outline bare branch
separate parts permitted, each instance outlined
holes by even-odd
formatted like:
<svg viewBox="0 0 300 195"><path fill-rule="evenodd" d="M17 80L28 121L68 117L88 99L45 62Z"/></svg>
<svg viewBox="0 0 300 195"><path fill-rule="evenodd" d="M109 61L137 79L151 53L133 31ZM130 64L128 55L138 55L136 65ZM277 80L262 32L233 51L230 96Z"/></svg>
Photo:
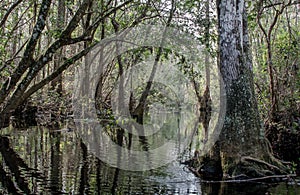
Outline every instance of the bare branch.
<svg viewBox="0 0 300 195"><path fill-rule="evenodd" d="M7 19L11 13L22 1L23 0L19 0L15 2L8 10L2 19L0 23L0 29L3 25L4 27L4 25L7 20Z"/></svg>
<svg viewBox="0 0 300 195"><path fill-rule="evenodd" d="M25 100L38 90L50 82L57 77L65 70L88 53L95 45L96 44L94 44L89 47L83 50L77 54L70 58L66 60L65 61L63 64L50 75L49 76L38 83L34 85L29 89L26 91L22 97L22 98L21 102Z"/></svg>
<svg viewBox="0 0 300 195"><path fill-rule="evenodd" d="M18 66L14 72L11 77L11 81L9 82L8 78L5 83L4 83L0 92L0 103L4 103L3 102L12 90L16 85L19 80L33 60L33 54L35 50L36 45L38 41L45 26L46 20L47 17L50 9L51 1L52 0L43 0L42 4L41 5L37 22L34 28L30 39L25 49L23 57Z"/></svg>
<svg viewBox="0 0 300 195"><path fill-rule="evenodd" d="M86 29L85 34L89 34L95 29L99 26L102 21L103 20L121 8L132 2L133 2L133 0L129 0L127 1L122 4L111 9L104 14L99 16L92 25L88 26L90 27Z"/></svg>
<svg viewBox="0 0 300 195"><path fill-rule="evenodd" d="M14 55L12 58L4 62L4 65L0 68L0 72L2 71L13 62L13 60L17 58L22 58L17 56L23 49L29 40L26 40L24 43Z"/></svg>
<svg viewBox="0 0 300 195"><path fill-rule="evenodd" d="M85 12L88 7L91 0L84 0L81 5L76 12L67 26L63 31L61 34L60 39L70 38L71 34L76 28L78 26L79 22L82 18L85 13Z"/></svg>

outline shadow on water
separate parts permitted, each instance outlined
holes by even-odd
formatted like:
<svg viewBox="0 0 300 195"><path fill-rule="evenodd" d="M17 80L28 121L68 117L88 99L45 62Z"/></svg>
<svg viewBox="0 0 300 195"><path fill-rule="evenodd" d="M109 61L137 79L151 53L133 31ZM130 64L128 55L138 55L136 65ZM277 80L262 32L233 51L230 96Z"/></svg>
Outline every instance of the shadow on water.
<svg viewBox="0 0 300 195"><path fill-rule="evenodd" d="M2 129L0 133L0 194L109 194L214 194L218 195L223 194L300 194L300 187L290 186L283 184L271 186L271 185L259 183L213 183L201 181L192 174L182 165L177 162L170 163L169 165L149 171L139 172L126 171L110 167L106 164L102 163L99 159L89 153L87 146L71 131L53 131L38 127L34 127L24 130L19 130L10 128ZM117 137L117 141L121 146L124 132L122 131Z"/></svg>

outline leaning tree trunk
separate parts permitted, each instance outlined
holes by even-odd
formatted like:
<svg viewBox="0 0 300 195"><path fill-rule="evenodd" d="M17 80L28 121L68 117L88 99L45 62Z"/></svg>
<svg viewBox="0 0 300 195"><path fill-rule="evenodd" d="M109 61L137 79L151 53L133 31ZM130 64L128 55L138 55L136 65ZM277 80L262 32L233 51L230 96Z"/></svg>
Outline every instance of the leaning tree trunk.
<svg viewBox="0 0 300 195"><path fill-rule="evenodd" d="M260 177L268 175L283 174L287 171L286 167L273 157L264 135L258 112L257 103L255 98L253 81L252 62L249 48L249 44L247 28L247 16L246 16L244 0L217 0L218 7L219 29L220 71L224 81L226 96L226 111L224 123L219 140L211 151L209 155L202 159L202 167L197 171L204 176L215 176L229 178L234 178L238 176L249 177Z"/></svg>

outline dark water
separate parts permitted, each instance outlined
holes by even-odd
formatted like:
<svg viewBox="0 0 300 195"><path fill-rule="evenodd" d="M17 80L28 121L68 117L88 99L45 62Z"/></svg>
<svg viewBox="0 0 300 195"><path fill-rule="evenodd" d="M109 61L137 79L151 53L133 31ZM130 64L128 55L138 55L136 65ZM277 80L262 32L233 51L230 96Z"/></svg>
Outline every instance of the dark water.
<svg viewBox="0 0 300 195"><path fill-rule="evenodd" d="M113 168L104 163L88 152L86 147L73 131L69 132L65 130L59 131L51 131L47 129L39 127L33 127L24 130L9 128L1 130L0 135L0 194L292 194L300 194L300 187L288 185L284 183L272 186L267 184L257 183L242 183L238 184L222 183L212 183L199 180L182 165L175 161L163 167L154 170L141 172L125 171Z"/></svg>

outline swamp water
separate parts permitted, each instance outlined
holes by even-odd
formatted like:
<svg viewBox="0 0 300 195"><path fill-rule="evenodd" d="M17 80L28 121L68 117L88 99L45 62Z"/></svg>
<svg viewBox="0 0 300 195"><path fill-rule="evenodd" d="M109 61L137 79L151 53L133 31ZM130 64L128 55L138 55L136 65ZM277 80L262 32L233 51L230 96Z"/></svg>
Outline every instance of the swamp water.
<svg viewBox="0 0 300 195"><path fill-rule="evenodd" d="M102 162L88 151L86 146L83 144L74 131L54 131L41 127L33 127L25 129L20 129L8 128L0 130L0 194L109 194L240 194L291 194L295 195L300 194L300 187L287 185L284 183L277 185L272 185L261 183L213 183L202 181L189 172L189 170L177 161L172 162L165 166L148 171L140 172L119 170L108 165Z"/></svg>

